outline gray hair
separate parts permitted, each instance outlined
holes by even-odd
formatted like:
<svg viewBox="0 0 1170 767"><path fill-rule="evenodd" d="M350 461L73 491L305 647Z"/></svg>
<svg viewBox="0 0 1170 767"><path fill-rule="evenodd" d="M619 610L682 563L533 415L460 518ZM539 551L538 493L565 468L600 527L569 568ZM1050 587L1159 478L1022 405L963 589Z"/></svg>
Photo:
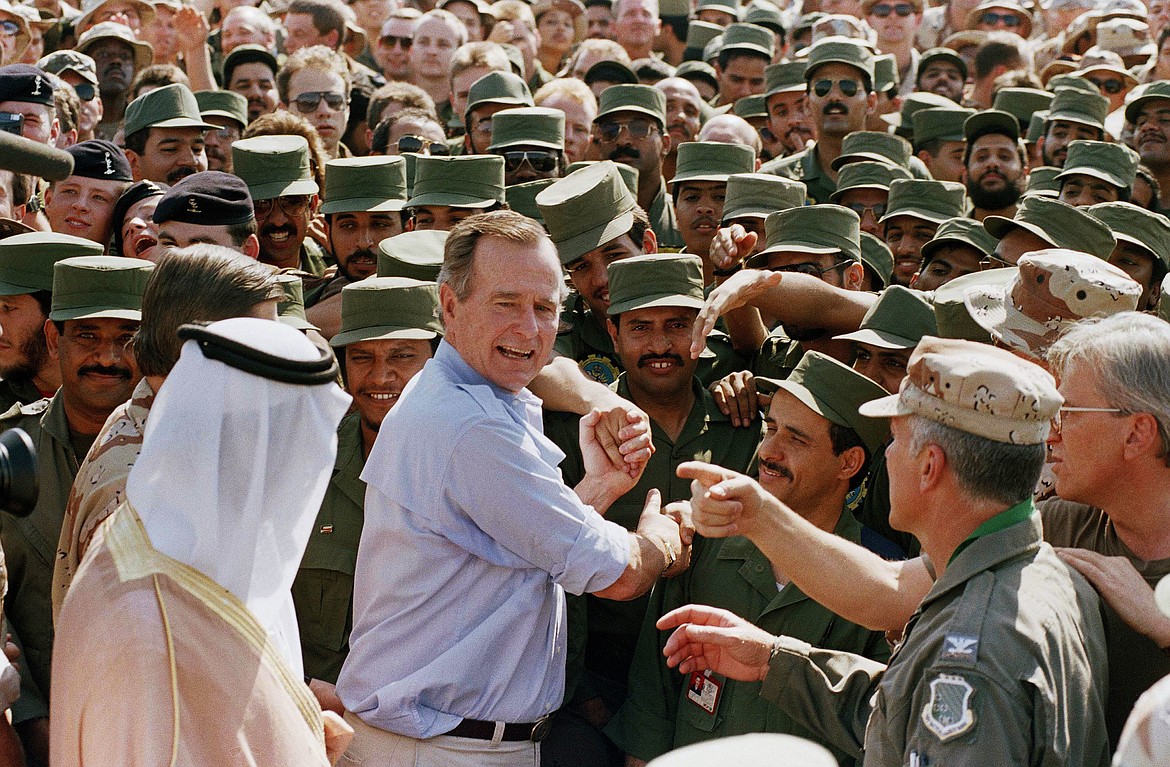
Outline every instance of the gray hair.
<svg viewBox="0 0 1170 767"><path fill-rule="evenodd" d="M471 280L474 268L474 255L477 244L482 237L495 237L519 244L537 244L543 240L551 243L549 236L537 221L528 217L510 210L498 210L471 216L459 222L451 229L445 244L443 261L437 281L439 285L449 285L458 300L463 301L469 296L472 290ZM562 285L560 298L563 299L566 288Z"/></svg>
<svg viewBox="0 0 1170 767"><path fill-rule="evenodd" d="M1039 480L1046 454L1045 444L1023 445L999 442L965 432L915 414L909 418L910 438L909 448L912 454L917 454L928 444L935 444L943 451L962 491L974 501L989 501L1010 506L1017 504L1031 497Z"/></svg>
<svg viewBox="0 0 1170 767"><path fill-rule="evenodd" d="M1156 419L1161 446L1159 454L1170 467L1170 324L1154 316L1135 312L1124 312L1106 318L1081 320L1070 329L1049 349L1048 359L1054 374L1060 377L1074 363L1095 372L1099 392L1111 406L1128 413L1148 413Z"/></svg>

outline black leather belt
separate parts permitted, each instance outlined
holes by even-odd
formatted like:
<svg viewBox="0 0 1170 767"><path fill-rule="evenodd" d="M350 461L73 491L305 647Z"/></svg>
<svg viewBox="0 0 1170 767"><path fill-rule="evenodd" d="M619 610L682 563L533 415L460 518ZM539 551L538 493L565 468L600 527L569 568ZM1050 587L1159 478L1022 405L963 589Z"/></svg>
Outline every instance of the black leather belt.
<svg viewBox="0 0 1170 767"><path fill-rule="evenodd" d="M546 737L551 727L549 716L545 716L533 723L505 723L503 730L502 741L541 741ZM444 734L451 736L484 740L494 740L497 722L468 719L463 719L455 728Z"/></svg>

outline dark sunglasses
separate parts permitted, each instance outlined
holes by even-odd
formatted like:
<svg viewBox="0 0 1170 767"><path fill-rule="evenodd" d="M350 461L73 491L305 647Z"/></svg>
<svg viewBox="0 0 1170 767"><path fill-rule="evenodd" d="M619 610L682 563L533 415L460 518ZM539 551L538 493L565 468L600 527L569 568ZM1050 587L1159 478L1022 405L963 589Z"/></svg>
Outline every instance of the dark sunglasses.
<svg viewBox="0 0 1170 767"><path fill-rule="evenodd" d="M628 132L631 138L636 139L644 138L649 135L651 131L658 128L657 124L650 120L641 118L636 118L626 122L616 122L608 121L596 123L595 128L601 139L608 142L617 141L623 129Z"/></svg>
<svg viewBox="0 0 1170 767"><path fill-rule="evenodd" d="M344 107L347 102L345 94L334 92L319 91L302 93L295 98L294 102L298 110L303 113L309 113L315 111L323 99L331 110L338 111Z"/></svg>
<svg viewBox="0 0 1170 767"><path fill-rule="evenodd" d="M399 46L405 50L410 50L412 43L412 38L407 37L391 36L387 35L380 38L380 43L388 47L394 47Z"/></svg>
<svg viewBox="0 0 1170 767"><path fill-rule="evenodd" d="M867 211L872 213L876 219L880 220L885 214L888 207L887 203L879 203L869 206L858 203L852 203L845 206L856 213L860 218L864 218Z"/></svg>
<svg viewBox="0 0 1170 767"><path fill-rule="evenodd" d="M541 173L553 172L557 167L558 156L553 150L546 151L506 151L502 153L504 160L505 172L512 173L517 172L526 161L534 171Z"/></svg>
<svg viewBox="0 0 1170 767"><path fill-rule="evenodd" d="M311 197L307 195L291 195L253 201L255 216L260 219L266 219L271 215L277 205L289 217L295 217L303 215L307 210L310 203Z"/></svg>
<svg viewBox="0 0 1170 767"><path fill-rule="evenodd" d="M988 25L994 25L1001 22L1008 27L1017 27L1022 25L1022 21L1020 17L1014 14L1006 13L999 13L988 11L981 15L979 20L981 24Z"/></svg>
<svg viewBox="0 0 1170 767"><path fill-rule="evenodd" d="M893 13L902 18L911 16L914 12L914 7L908 3L898 3L893 5L886 3L877 3L871 9L869 13L879 18L884 18L888 17Z"/></svg>
<svg viewBox="0 0 1170 767"><path fill-rule="evenodd" d="M89 83L80 83L72 87L80 100L86 102L92 101L96 96L96 90L95 86Z"/></svg>
<svg viewBox="0 0 1170 767"><path fill-rule="evenodd" d="M1099 80L1088 78L1099 90L1109 94L1116 94L1121 93L1125 86L1125 84L1122 80L1114 78L1103 80Z"/></svg>
<svg viewBox="0 0 1170 767"><path fill-rule="evenodd" d="M823 79L815 82L812 86L812 90L817 96L822 98L827 96L831 91L835 83L844 97L848 98L855 96L861 89L861 85L858 81L849 79L835 80Z"/></svg>
<svg viewBox="0 0 1170 767"><path fill-rule="evenodd" d="M434 156L446 156L450 154L450 149L445 142L436 141L415 135L408 135L400 138L397 143L399 153L424 153Z"/></svg>
<svg viewBox="0 0 1170 767"><path fill-rule="evenodd" d="M847 259L838 262L826 268L820 268L816 263L805 262L792 265L773 267L767 270L775 272L798 273L818 277L832 271L857 262L851 259Z"/></svg>

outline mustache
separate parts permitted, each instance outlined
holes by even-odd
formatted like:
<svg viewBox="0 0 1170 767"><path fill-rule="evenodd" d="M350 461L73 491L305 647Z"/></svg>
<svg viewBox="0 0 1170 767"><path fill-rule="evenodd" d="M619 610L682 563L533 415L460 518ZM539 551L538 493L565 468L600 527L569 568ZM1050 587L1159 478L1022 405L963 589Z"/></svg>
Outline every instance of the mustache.
<svg viewBox="0 0 1170 767"><path fill-rule="evenodd" d="M86 365L80 368L78 372L81 375L94 374L112 376L118 376L128 380L132 378L131 370L118 366Z"/></svg>
<svg viewBox="0 0 1170 767"><path fill-rule="evenodd" d="M691 228L696 228L701 225L706 224L706 225L718 227L720 221L707 216L701 216L694 219L691 223Z"/></svg>
<svg viewBox="0 0 1170 767"><path fill-rule="evenodd" d="M827 115L830 109L840 109L847 113L849 112L847 105L839 101L831 101L824 106L822 110L823 114Z"/></svg>
<svg viewBox="0 0 1170 767"><path fill-rule="evenodd" d="M681 366L683 362L682 358L678 355L674 354L667 354L663 355L645 355L640 357L637 364L639 368L643 367L653 362L664 361L671 361Z"/></svg>
<svg viewBox="0 0 1170 767"><path fill-rule="evenodd" d="M770 471L778 474L790 481L794 479L793 475L786 467L764 459L759 460L760 465L766 468Z"/></svg>
<svg viewBox="0 0 1170 767"><path fill-rule="evenodd" d="M347 260L351 261L355 259L362 258L368 259L376 262L378 258L378 255L370 249L359 249L352 253Z"/></svg>
<svg viewBox="0 0 1170 767"><path fill-rule="evenodd" d="M619 146L611 153L608 159L617 161L623 158L636 159L640 159L640 151L630 146Z"/></svg>
<svg viewBox="0 0 1170 767"><path fill-rule="evenodd" d="M287 232L291 236L295 236L296 232L295 228L290 225L276 225L268 224L261 228L260 233L261 236Z"/></svg>
<svg viewBox="0 0 1170 767"><path fill-rule="evenodd" d="M167 182L172 185L173 185L187 176L192 175L198 171L197 167L187 166L181 166L170 171L167 175Z"/></svg>

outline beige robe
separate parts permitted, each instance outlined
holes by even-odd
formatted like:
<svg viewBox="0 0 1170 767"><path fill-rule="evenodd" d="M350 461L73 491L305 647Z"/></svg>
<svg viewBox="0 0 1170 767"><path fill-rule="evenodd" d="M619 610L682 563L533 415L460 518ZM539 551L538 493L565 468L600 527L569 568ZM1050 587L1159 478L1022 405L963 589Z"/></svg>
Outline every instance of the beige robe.
<svg viewBox="0 0 1170 767"><path fill-rule="evenodd" d="M120 507L95 536L70 589L59 617L53 663L51 762L56 767L79 765L159 766L164 765L260 765L310 767L327 764L321 710L307 686L292 673L254 617L239 599L199 572L154 550L134 509L127 504Z"/></svg>

